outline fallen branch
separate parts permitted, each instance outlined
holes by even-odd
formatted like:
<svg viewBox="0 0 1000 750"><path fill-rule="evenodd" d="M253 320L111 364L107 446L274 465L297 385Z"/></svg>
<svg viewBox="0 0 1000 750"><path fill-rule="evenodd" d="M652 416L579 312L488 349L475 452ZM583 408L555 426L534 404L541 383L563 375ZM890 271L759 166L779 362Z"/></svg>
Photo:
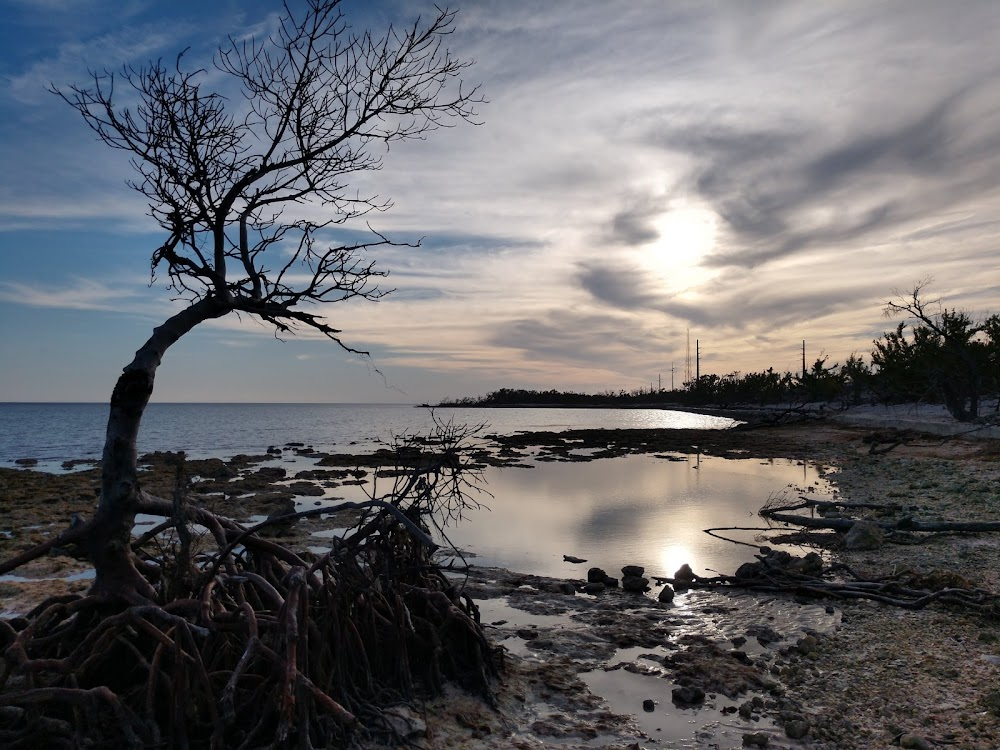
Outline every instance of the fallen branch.
<svg viewBox="0 0 1000 750"><path fill-rule="evenodd" d="M683 577L655 577L658 582L671 584L678 589L692 588L722 590L736 589L817 598L844 599L865 599L911 610L922 609L934 603L995 616L1000 612L1000 595L983 589L971 587L943 586L933 589L908 585L902 574L875 580L865 579L843 564L825 567L820 563L816 574L805 572L816 568L820 558L814 552L802 559L780 551L770 551L766 554L756 555L758 562L743 564L735 575L701 576L692 573ZM848 576L848 580L830 580L824 577L841 571ZM945 575L941 579L952 580L958 577ZM923 579L910 576L913 581L919 582Z"/></svg>
<svg viewBox="0 0 1000 750"><path fill-rule="evenodd" d="M885 531L928 532L967 532L971 533L1000 531L1000 522L972 522L920 521L908 516L897 520L870 519ZM815 529L825 529L845 532L850 530L858 520L853 518L822 518L785 513L770 509L760 510L760 515L773 521Z"/></svg>

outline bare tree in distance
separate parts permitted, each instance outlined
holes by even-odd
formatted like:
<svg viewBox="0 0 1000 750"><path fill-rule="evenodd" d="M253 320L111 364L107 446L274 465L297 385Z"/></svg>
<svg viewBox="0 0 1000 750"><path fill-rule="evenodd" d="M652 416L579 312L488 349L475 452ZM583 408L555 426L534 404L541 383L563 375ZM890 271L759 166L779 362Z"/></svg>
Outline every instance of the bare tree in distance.
<svg viewBox="0 0 1000 750"><path fill-rule="evenodd" d="M129 598L151 596L148 583L137 572L129 551L134 514L141 510L169 515L169 505L143 493L137 476L137 440L142 415L152 393L156 371L168 348L197 325L233 313L255 316L282 334L306 328L320 333L348 351L365 354L346 343L318 304L382 297L377 281L384 275L364 253L373 248L398 244L372 229L363 240L350 244L324 245L324 231L389 208L389 201L351 189L351 178L381 169L384 152L394 143L421 138L434 129L475 121L479 87L464 87L460 77L472 62L455 59L444 43L453 30L455 11L438 9L433 17L381 35L351 31L336 0L310 0L303 4L287 2L278 28L267 39L228 40L213 59L216 71L242 91L242 104L206 88L207 70L186 68L183 52L169 68L161 62L109 72L92 72L90 85L51 90L73 107L106 145L129 153L137 177L128 184L148 199L149 212L167 236L152 254L151 272L165 274L169 287L188 305L154 329L119 378L112 395L103 456L100 501L94 518L77 535L97 568L94 592ZM304 218L303 207L320 205L327 215L320 221ZM138 104L119 107L122 90Z"/></svg>
<svg viewBox="0 0 1000 750"><path fill-rule="evenodd" d="M886 317L904 316L914 321L910 341L906 338L904 322L874 342L873 361L884 378L902 380L892 386L920 399L926 395L941 399L950 413L959 421L976 421L980 416L980 402L984 394L1000 385L997 353L1000 348L1000 316L994 314L977 322L966 313L945 307L941 299L928 299L925 292L933 279L927 278L915 284L910 292L894 291L896 298L885 302L884 313Z"/></svg>

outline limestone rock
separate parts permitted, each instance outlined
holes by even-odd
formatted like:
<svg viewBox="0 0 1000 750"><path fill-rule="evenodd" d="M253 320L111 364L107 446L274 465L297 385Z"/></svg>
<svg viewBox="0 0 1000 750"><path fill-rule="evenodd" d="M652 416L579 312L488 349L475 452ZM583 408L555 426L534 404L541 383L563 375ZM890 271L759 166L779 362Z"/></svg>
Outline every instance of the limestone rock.
<svg viewBox="0 0 1000 750"><path fill-rule="evenodd" d="M900 747L910 750L932 750L932 746L929 741L920 736L912 734L904 734L899 741Z"/></svg>
<svg viewBox="0 0 1000 750"><path fill-rule="evenodd" d="M786 735L792 739L803 739L809 732L811 726L807 719L802 718L790 720L785 722L784 727Z"/></svg>
<svg viewBox="0 0 1000 750"><path fill-rule="evenodd" d="M674 687L671 692L673 703L680 705L694 705L703 703L705 699L705 691L700 687L691 685Z"/></svg>
<svg viewBox="0 0 1000 750"><path fill-rule="evenodd" d="M642 576L623 576L621 583L621 587L626 591L642 593L649 589L649 580Z"/></svg>
<svg viewBox="0 0 1000 750"><path fill-rule="evenodd" d="M426 723L407 706L393 706L383 711L383 716L401 739L411 741L426 736L427 730Z"/></svg>
<svg viewBox="0 0 1000 750"><path fill-rule="evenodd" d="M672 587L667 583L661 590L658 595L658 600L661 602L671 602L674 597L674 591Z"/></svg>
<svg viewBox="0 0 1000 750"><path fill-rule="evenodd" d="M869 519L863 519L854 523L846 535L844 540L846 549L851 550L872 550L879 549L884 543L884 534L876 521Z"/></svg>
<svg viewBox="0 0 1000 750"><path fill-rule="evenodd" d="M694 581L696 577L689 564L685 563L674 573L675 584L675 588L679 589L686 588L688 584Z"/></svg>
<svg viewBox="0 0 1000 750"><path fill-rule="evenodd" d="M589 583L602 582L607 578L606 572L602 569L598 567L593 567L588 570L587 579Z"/></svg>

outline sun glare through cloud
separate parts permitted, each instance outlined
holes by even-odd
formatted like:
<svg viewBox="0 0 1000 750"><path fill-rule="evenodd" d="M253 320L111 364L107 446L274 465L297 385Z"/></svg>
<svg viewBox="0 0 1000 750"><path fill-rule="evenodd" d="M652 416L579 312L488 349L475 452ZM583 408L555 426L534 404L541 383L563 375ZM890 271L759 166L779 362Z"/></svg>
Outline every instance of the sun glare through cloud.
<svg viewBox="0 0 1000 750"><path fill-rule="evenodd" d="M666 291L673 293L680 293L709 282L716 274L714 270L704 266L702 261L714 251L718 228L718 218L710 209L685 200L676 200L669 203L666 211L652 222L658 236L649 249L648 259L650 268L668 285Z"/></svg>

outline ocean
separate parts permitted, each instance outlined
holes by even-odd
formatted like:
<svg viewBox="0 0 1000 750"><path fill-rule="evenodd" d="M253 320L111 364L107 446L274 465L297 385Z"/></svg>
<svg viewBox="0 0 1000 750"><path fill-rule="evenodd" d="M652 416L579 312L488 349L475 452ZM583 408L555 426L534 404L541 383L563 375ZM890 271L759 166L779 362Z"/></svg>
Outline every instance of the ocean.
<svg viewBox="0 0 1000 750"><path fill-rule="evenodd" d="M562 555L574 555L614 572L625 564L639 564L655 575L670 575L685 561L700 573L733 570L756 550L704 534L705 527L761 525L754 514L772 495L797 491L828 492L830 488L820 466L785 460L730 459L701 455L654 456L638 455L584 462L556 463L527 460L532 468L486 468L481 510L471 511L447 533L480 564L558 577L579 576L582 569L564 561ZM153 404L148 407L141 432L140 451L183 450L194 458L265 452L267 448L299 441L324 452L362 453L390 443L397 434L427 434L434 425L430 410L407 405L340 404ZM0 466L13 466L18 458L36 458L40 470L62 471L62 461L100 457L108 405L0 403ZM537 430L559 431L571 428L727 428L733 420L684 412L650 409L528 409L442 408L435 411L437 418L469 425L488 424L485 434ZM363 500L370 488L343 486L328 490L322 498L306 496L295 501L303 508L349 500ZM285 451L263 465L281 465L292 475L314 467L315 459ZM743 541L754 542L754 532L733 533ZM315 541L318 548L328 543L321 532Z"/></svg>
<svg viewBox="0 0 1000 750"><path fill-rule="evenodd" d="M360 453L391 442L398 435L428 434L434 426L430 409L402 404L258 404L150 403L144 416L139 441L140 452L185 450L191 458L217 457L226 458L239 453L260 453L271 447L300 441L321 451ZM0 466L12 466L18 458L35 458L41 468L57 468L65 460L101 457L109 405L102 403L1 403L0 408ZM654 409L502 409L449 407L434 410L437 418L467 425L487 425L486 433L508 434L528 430L559 431L572 428L726 428L734 423L730 419L683 412Z"/></svg>

